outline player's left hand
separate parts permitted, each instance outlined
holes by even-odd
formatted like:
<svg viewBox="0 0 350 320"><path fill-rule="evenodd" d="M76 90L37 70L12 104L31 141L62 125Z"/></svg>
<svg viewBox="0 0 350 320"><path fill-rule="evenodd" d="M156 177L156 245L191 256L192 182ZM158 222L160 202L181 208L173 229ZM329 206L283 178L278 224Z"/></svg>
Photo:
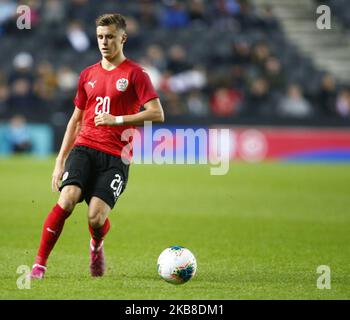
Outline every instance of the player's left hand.
<svg viewBox="0 0 350 320"><path fill-rule="evenodd" d="M98 126L112 125L116 125L115 118L115 116L105 113L104 113L97 115L94 119L95 125Z"/></svg>

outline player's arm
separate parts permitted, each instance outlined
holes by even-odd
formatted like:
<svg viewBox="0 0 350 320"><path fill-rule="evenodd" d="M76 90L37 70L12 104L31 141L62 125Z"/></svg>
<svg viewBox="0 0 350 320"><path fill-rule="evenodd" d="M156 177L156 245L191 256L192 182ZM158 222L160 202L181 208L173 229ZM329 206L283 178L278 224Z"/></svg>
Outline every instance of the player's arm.
<svg viewBox="0 0 350 320"><path fill-rule="evenodd" d="M56 159L55 167L52 176L52 191L58 191L59 186L59 182L61 179L63 174L65 161L69 153L73 147L75 140L80 130L83 116L83 110L80 109L76 107L68 123L64 136L59 153Z"/></svg>
<svg viewBox="0 0 350 320"><path fill-rule="evenodd" d="M144 110L138 113L130 115L119 116L115 116L108 114L104 113L99 115L95 117L95 125L98 126L103 125L101 126L108 125L112 126L117 125L129 125L142 126L145 121L150 121L155 123L159 123L164 122L164 112L159 99L157 98L151 100L144 104Z"/></svg>

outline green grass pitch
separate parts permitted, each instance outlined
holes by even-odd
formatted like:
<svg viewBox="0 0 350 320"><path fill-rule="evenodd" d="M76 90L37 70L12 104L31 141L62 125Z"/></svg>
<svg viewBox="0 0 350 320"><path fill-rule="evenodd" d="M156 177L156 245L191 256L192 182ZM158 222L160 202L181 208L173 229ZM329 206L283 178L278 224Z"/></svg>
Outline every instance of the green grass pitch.
<svg viewBox="0 0 350 320"><path fill-rule="evenodd" d="M128 186L111 215L111 229L105 241L107 271L103 278L91 278L89 274L89 235L86 216L87 206L83 203L77 206L74 213L67 221L62 234L49 260L46 278L42 281L32 282L30 289L19 289L16 283L19 276L16 272L19 265L31 266L38 247L43 220L57 199L57 193L51 193L50 186L54 159L18 158L0 159L0 206L1 210L0 255L0 299L236 299L350 299L350 167L346 165L325 165L267 163L258 165L231 163L229 174L222 176L210 176L209 166L200 165L132 165ZM157 258L163 249L172 245L181 245L189 248L196 256L198 265L197 274L190 282L180 286L168 284L159 278L156 269ZM318 289L316 285L319 275L316 271L319 265L328 265L331 270L331 289Z"/></svg>

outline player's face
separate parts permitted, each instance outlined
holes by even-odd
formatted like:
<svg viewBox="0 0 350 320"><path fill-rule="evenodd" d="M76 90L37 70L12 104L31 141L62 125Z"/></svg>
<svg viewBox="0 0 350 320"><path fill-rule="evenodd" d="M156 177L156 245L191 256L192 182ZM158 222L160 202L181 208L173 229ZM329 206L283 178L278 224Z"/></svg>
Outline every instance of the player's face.
<svg viewBox="0 0 350 320"><path fill-rule="evenodd" d="M122 50L124 42L126 41L126 33L122 30L117 30L115 25L108 26L97 26L97 38L99 49L102 55L102 57L108 60L112 60L119 55Z"/></svg>

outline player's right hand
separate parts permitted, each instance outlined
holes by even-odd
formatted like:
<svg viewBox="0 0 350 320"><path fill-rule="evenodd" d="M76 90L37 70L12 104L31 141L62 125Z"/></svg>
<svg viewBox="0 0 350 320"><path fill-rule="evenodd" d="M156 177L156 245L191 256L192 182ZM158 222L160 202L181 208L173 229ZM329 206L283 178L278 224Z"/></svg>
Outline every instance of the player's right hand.
<svg viewBox="0 0 350 320"><path fill-rule="evenodd" d="M52 176L52 192L58 191L59 189L59 185L60 181L62 178L63 173L64 169L64 163L58 162L56 162L54 170Z"/></svg>

